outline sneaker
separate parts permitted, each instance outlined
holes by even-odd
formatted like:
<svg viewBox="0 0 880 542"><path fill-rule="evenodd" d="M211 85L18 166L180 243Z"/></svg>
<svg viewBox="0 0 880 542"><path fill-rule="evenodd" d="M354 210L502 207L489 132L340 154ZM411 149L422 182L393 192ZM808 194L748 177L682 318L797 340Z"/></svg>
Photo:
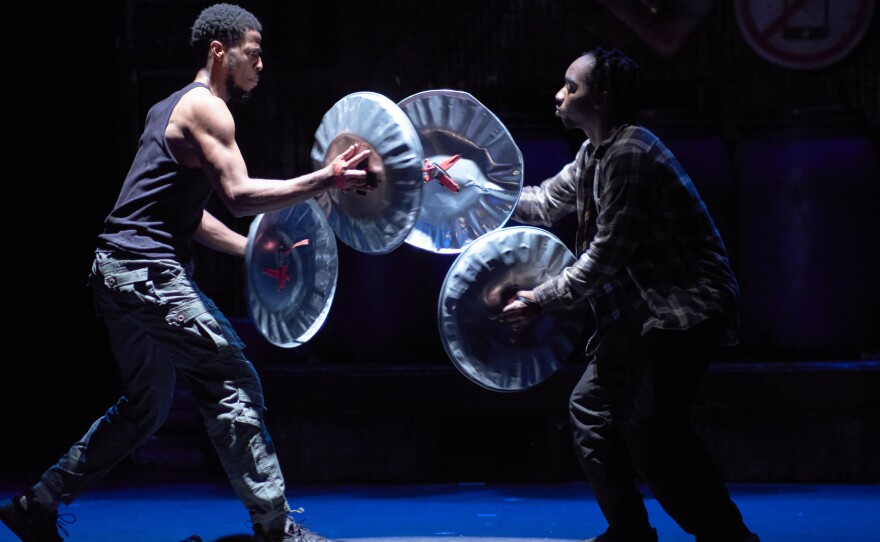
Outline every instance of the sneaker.
<svg viewBox="0 0 880 542"><path fill-rule="evenodd" d="M63 542L60 532L69 537L68 533L64 526L74 522L75 518L69 513L59 517L58 511L50 513L41 505L33 500L32 490L28 490L24 493L0 504L0 520L24 542Z"/></svg>
<svg viewBox="0 0 880 542"><path fill-rule="evenodd" d="M310 531L306 528L290 519L284 529L277 529L266 532L260 525L254 525L255 538L259 542L333 542L324 537Z"/></svg>

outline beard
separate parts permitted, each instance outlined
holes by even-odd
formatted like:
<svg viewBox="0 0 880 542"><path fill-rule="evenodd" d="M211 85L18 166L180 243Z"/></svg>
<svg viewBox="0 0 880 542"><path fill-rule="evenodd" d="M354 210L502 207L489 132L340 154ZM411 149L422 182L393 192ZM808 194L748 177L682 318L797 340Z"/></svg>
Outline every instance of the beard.
<svg viewBox="0 0 880 542"><path fill-rule="evenodd" d="M230 100L243 103L248 101L251 93L236 83L234 79L234 72L235 62L233 58L229 56L228 65L228 69L225 82L226 89L230 97Z"/></svg>

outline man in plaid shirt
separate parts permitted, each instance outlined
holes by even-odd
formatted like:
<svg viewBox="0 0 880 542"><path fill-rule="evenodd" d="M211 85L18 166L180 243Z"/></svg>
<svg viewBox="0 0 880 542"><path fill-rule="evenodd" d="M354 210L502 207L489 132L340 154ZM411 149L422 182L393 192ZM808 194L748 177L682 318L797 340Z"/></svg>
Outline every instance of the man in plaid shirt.
<svg viewBox="0 0 880 542"><path fill-rule="evenodd" d="M637 481L637 473L669 515L699 542L757 542L759 537L747 529L711 457L689 422L690 409L715 347L737 343L737 301L739 290L723 241L690 178L666 146L654 134L636 123L642 75L634 61L619 51L597 48L577 58L566 71L564 85L556 95L556 114L567 128L582 129L587 137L572 163L538 186L525 186L513 217L517 222L547 226L576 211L579 224L576 239L577 263L533 289L516 292L519 299L504 307L505 319L517 332L543 312L559 311L588 301L596 317L596 329L587 346L588 367L570 397L570 413L576 451L609 527L592 542L657 541L657 531L651 527Z"/></svg>

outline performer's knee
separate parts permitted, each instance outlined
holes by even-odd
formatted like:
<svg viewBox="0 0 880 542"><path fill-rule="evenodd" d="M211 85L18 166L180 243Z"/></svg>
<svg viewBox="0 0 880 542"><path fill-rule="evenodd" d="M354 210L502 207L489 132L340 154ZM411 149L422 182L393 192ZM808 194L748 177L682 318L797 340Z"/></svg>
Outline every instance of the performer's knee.
<svg viewBox="0 0 880 542"><path fill-rule="evenodd" d="M154 432L164 423L170 413L171 395L157 391L134 399L122 397L107 415L111 416L114 414L131 425L139 427L148 432Z"/></svg>

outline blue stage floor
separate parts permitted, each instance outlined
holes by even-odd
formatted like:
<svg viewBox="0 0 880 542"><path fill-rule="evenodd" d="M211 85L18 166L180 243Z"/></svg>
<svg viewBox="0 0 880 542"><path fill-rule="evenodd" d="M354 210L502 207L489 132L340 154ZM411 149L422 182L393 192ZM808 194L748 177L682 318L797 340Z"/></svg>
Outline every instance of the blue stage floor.
<svg viewBox="0 0 880 542"><path fill-rule="evenodd" d="M359 542L393 539L397 542L424 542L429 538L478 538L480 542L500 542L496 539L575 540L598 534L605 526L587 483L532 485L505 485L464 483L427 485L290 487L287 492L292 506L306 509L299 517L313 530L332 539ZM102 484L60 512L75 514L76 522L68 527L71 542L176 542L196 533L206 542L248 541L250 530L245 512L225 480L202 482L122 483L117 480ZM732 485L728 486L750 528L759 534L764 542L877 542L880 538L880 485ZM693 541L666 515L652 497L645 497L650 515L662 542ZM17 540L1 524L0 542ZM9 484L0 484L4 497L17 489Z"/></svg>

